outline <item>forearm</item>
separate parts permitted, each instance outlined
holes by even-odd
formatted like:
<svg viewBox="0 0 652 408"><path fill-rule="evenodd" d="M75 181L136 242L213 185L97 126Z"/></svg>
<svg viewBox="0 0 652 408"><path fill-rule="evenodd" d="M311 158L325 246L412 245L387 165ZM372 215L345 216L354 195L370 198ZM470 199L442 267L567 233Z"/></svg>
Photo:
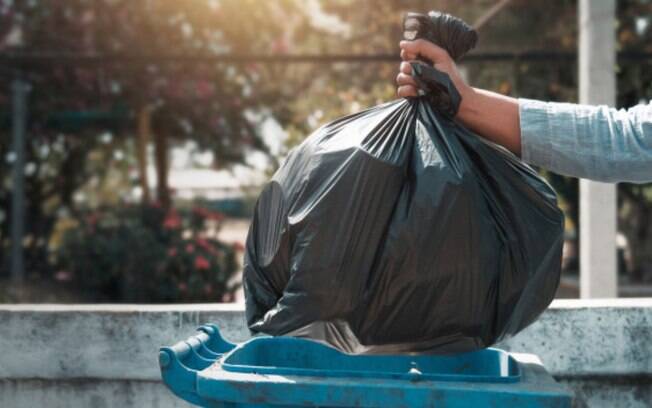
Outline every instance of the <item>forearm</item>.
<svg viewBox="0 0 652 408"><path fill-rule="evenodd" d="M521 136L519 118L519 105L517 99L481 89L467 87L461 92L462 100L456 119L465 126L481 136L495 143L503 146L518 156L521 156Z"/></svg>
<svg viewBox="0 0 652 408"><path fill-rule="evenodd" d="M455 119L479 135L508 149L528 163L548 169L559 174L610 182L652 182L652 104L637 106L628 110L611 109L605 106L592 106L546 102L524 99L518 100L495 93L469 87L464 81L449 54L435 44L420 40L401 42L401 56L403 60L397 80L399 97L418 96L418 86L412 77L412 69L409 62L423 56L434 62L435 68L448 74L462 97L461 106Z"/></svg>

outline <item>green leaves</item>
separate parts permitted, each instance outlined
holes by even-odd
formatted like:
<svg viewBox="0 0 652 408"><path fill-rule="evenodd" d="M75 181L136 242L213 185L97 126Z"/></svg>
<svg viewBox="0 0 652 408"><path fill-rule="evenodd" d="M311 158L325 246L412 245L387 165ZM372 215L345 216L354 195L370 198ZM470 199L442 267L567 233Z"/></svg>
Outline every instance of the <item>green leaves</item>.
<svg viewBox="0 0 652 408"><path fill-rule="evenodd" d="M236 288L230 281L239 267L236 259L237 249L217 239L216 233L223 218L221 213L201 207L189 209L165 209L155 206L128 206L89 212L78 225L66 231L57 255L59 267L79 290L90 295L95 301L134 302L217 302L229 299Z"/></svg>

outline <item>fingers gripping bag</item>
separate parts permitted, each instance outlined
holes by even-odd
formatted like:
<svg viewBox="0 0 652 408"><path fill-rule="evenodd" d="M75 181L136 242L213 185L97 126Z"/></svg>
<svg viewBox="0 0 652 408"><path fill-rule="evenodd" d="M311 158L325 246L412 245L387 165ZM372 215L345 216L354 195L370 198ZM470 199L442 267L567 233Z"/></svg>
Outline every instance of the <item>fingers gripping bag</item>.
<svg viewBox="0 0 652 408"><path fill-rule="evenodd" d="M424 63L413 62L413 74L424 94L418 97L389 102L324 125L293 150L260 194L247 238L243 278L248 326L253 333L301 336L320 340L348 353L461 352L487 347L524 329L551 303L559 282L564 221L553 190L541 177L507 150L487 142L452 120L461 100L448 75ZM410 39L424 37L439 44L457 59L475 45L477 34L462 21L442 13L410 14L405 21L405 35Z"/></svg>

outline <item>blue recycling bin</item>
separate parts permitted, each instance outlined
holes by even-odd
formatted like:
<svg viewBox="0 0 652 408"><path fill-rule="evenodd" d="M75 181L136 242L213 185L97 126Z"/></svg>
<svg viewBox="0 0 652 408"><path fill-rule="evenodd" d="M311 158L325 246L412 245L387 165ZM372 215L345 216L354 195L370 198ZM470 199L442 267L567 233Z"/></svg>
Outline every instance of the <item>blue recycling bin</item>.
<svg viewBox="0 0 652 408"><path fill-rule="evenodd" d="M204 325L198 329L198 334L173 346L160 348L159 360L163 381L173 393L187 401L200 406L213 407L389 407L571 407L572 393L565 387L555 382L535 355L510 353L494 348L453 355L349 355L321 343L310 340L290 337L257 337L237 345L224 340L215 325Z"/></svg>

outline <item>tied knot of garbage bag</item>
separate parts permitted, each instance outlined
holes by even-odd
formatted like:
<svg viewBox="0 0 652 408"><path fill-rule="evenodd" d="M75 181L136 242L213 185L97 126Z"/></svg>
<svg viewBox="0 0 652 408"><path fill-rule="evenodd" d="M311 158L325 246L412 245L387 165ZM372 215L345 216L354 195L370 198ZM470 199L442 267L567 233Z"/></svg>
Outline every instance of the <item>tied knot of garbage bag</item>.
<svg viewBox="0 0 652 408"><path fill-rule="evenodd" d="M454 61L458 61L476 45L478 37L476 31L461 19L442 12L433 11L427 14L413 13L406 14L403 24L404 28L404 38L408 40L424 39L445 49ZM457 114L462 98L448 75L431 66L433 62L422 56L419 62L415 61L411 63L414 78L421 91L422 96L438 111L443 115L451 119Z"/></svg>
<svg viewBox="0 0 652 408"><path fill-rule="evenodd" d="M422 92L422 98L427 99L431 106L444 116L450 119L454 118L458 111L462 98L452 81L449 75L421 62L412 62L411 65L414 79Z"/></svg>
<svg viewBox="0 0 652 408"><path fill-rule="evenodd" d="M453 60L457 62L467 53L476 46L478 39L477 33L472 27L462 20L449 14L434 11L427 14L413 13L407 13L404 18L404 31L403 35L406 40L411 40L424 39L438 45L446 50Z"/></svg>
<svg viewBox="0 0 652 408"><path fill-rule="evenodd" d="M445 49L454 61L458 61L478 43L478 33L470 26L462 20L449 14L432 11L428 14L412 13L406 14L403 20L403 37L409 41L423 39L431 42ZM433 62L421 56L421 62L412 62L412 76L420 89L422 98L426 99L438 112L451 120L458 112L462 98L448 75L431 66Z"/></svg>

